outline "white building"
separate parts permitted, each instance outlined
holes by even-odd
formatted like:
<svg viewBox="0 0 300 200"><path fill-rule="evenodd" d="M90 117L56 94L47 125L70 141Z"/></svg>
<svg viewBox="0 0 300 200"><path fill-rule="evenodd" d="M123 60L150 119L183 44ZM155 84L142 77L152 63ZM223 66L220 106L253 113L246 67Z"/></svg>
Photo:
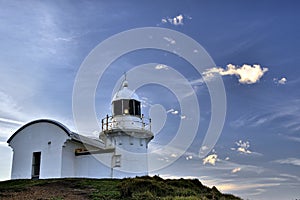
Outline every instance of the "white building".
<svg viewBox="0 0 300 200"><path fill-rule="evenodd" d="M151 130L151 121L145 119L141 113L141 104L137 96L132 91L128 89L128 84L125 79L121 88L114 96L112 100L112 116L106 116L102 121L102 131L99 135L99 138L92 138L80 135L71 131L64 125L56 121L45 119L33 121L23 126L14 133L8 140L9 145L13 150L13 159L11 177L13 179L42 178L84 177L94 178L129 177L138 176L147 174L148 168L147 152L148 144L153 137Z"/></svg>

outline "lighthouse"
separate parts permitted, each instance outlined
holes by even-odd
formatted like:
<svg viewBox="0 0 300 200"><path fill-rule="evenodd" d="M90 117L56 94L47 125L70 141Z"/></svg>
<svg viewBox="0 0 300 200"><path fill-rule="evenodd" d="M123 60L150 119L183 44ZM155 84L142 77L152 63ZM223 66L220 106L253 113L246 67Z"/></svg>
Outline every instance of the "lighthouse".
<svg viewBox="0 0 300 200"><path fill-rule="evenodd" d="M141 176L148 174L148 155L147 157L148 144L153 138L153 134L151 130L151 120L145 117L142 113L142 106L139 98L128 86L128 82L125 75L125 79L120 88L114 95L111 101L111 114L102 119L102 130L100 130L99 138L89 137L74 132L60 122L49 119L39 119L28 123L19 128L7 141L9 145L13 150L13 159L11 175L11 179L17 179L62 178L70 177L99 178L119 178Z"/></svg>
<svg viewBox="0 0 300 200"><path fill-rule="evenodd" d="M107 148L115 148L114 154L112 158L111 167L111 177L127 177L147 175L148 173L148 163L147 154L148 144L153 138L153 134L151 131L151 119L145 118L141 109L142 108L140 99L134 91L130 90L125 75L125 79L123 82L121 87L114 95L111 102L111 114L102 119L102 130L99 137L105 144Z"/></svg>

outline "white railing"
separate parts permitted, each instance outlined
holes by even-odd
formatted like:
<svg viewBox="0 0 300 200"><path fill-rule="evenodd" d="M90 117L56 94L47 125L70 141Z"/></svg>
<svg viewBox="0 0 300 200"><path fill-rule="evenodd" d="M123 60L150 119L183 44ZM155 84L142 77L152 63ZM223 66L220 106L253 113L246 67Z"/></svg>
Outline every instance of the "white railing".
<svg viewBox="0 0 300 200"><path fill-rule="evenodd" d="M104 132L108 131L112 131L115 129L131 129L142 130L151 131L151 119L149 118L145 118L142 114L142 117L134 117L126 115L124 116L118 116L114 117L110 116L107 115L106 117L101 120L102 126L102 131Z"/></svg>

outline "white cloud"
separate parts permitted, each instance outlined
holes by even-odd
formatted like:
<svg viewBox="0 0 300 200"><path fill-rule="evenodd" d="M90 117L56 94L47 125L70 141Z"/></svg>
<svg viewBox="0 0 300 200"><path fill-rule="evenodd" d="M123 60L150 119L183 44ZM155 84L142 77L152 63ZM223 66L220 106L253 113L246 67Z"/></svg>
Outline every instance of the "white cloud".
<svg viewBox="0 0 300 200"><path fill-rule="evenodd" d="M171 44L176 44L176 41L173 39L169 37L165 37L163 38Z"/></svg>
<svg viewBox="0 0 300 200"><path fill-rule="evenodd" d="M180 112L176 110L174 110L173 108L165 112L170 113L174 115L176 115ZM185 117L186 116L182 117L185 118Z"/></svg>
<svg viewBox="0 0 300 200"><path fill-rule="evenodd" d="M246 149L247 148L241 147L240 147L236 150L242 153L249 154L253 153L251 151Z"/></svg>
<svg viewBox="0 0 300 200"><path fill-rule="evenodd" d="M240 141L236 142L237 148L231 148L231 150L235 150L241 153L245 154L249 154L253 153L249 150L250 145L249 141L243 142L242 140L238 140Z"/></svg>
<svg viewBox="0 0 300 200"><path fill-rule="evenodd" d="M201 146L201 150L205 151L206 149L207 151L208 147L204 145L205 146Z"/></svg>
<svg viewBox="0 0 300 200"><path fill-rule="evenodd" d="M178 113L178 111L177 110L170 112L174 115L177 115Z"/></svg>
<svg viewBox="0 0 300 200"><path fill-rule="evenodd" d="M164 18L161 20L161 24L162 23L164 24L169 22L171 24L176 26L180 25L184 25L184 16L181 14L178 15L174 17L170 17ZM191 20L193 18L189 17L187 19Z"/></svg>
<svg viewBox="0 0 300 200"><path fill-rule="evenodd" d="M164 18L160 21L163 23L167 23L168 22L167 19Z"/></svg>
<svg viewBox="0 0 300 200"><path fill-rule="evenodd" d="M286 84L287 80L287 78L283 77L281 79L275 78L273 78L273 82L278 85L280 85L278 84L282 85Z"/></svg>
<svg viewBox="0 0 300 200"><path fill-rule="evenodd" d="M171 24L178 25L183 25L183 15L181 14L173 18L173 23Z"/></svg>
<svg viewBox="0 0 300 200"><path fill-rule="evenodd" d="M283 159L274 161L274 162L282 164L289 164L297 166L300 166L300 159L296 158L286 158L288 159Z"/></svg>
<svg viewBox="0 0 300 200"><path fill-rule="evenodd" d="M288 80L284 77L282 78L277 82L280 84L285 84L287 81Z"/></svg>
<svg viewBox="0 0 300 200"><path fill-rule="evenodd" d="M253 65L253 66L245 64L243 66L239 67L232 64L228 64L226 69L216 67L208 69L204 72L203 73L204 79L208 81L215 77L215 74L220 74L221 76L230 75L234 75L238 77L240 83L245 84L253 84L258 82L264 74L264 73L268 71L268 68L263 68L262 69L260 65Z"/></svg>
<svg viewBox="0 0 300 200"><path fill-rule="evenodd" d="M172 156L171 157L175 158L179 156L178 155L174 153L170 155Z"/></svg>
<svg viewBox="0 0 300 200"><path fill-rule="evenodd" d="M241 169L240 167L239 167L235 168L230 172L232 173L236 173L242 170Z"/></svg>
<svg viewBox="0 0 300 200"><path fill-rule="evenodd" d="M159 64L155 66L155 69L159 70L163 70L161 69L167 70L168 68L168 66L167 65Z"/></svg>
<svg viewBox="0 0 300 200"><path fill-rule="evenodd" d="M191 155L189 155L185 157L187 161L188 160L192 160L193 158L193 156Z"/></svg>
<svg viewBox="0 0 300 200"><path fill-rule="evenodd" d="M218 161L218 155L216 154L213 154L209 155L203 159L203 165L204 165L208 163L212 165L215 165L216 161Z"/></svg>

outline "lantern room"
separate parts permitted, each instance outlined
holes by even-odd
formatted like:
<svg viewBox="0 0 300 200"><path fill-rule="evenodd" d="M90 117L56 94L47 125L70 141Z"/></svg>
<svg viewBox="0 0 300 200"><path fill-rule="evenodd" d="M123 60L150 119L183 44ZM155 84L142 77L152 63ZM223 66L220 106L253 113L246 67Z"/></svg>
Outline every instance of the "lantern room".
<svg viewBox="0 0 300 200"><path fill-rule="evenodd" d="M143 135L145 133L151 135L150 137L154 136L151 132L151 120L144 117L141 111L141 102L138 97L133 91L128 88L128 82L125 76L125 79L122 84L120 88L114 95L111 102L111 116L106 115L106 118L102 119L102 131L112 133L113 131L122 129L124 131L129 131L133 130L138 132Z"/></svg>
<svg viewBox="0 0 300 200"><path fill-rule="evenodd" d="M123 82L122 89L117 92L116 93L113 98L112 101L112 114L113 118L115 116L129 115L139 117L141 117L141 103L138 98L138 97L134 92L129 89L128 88L128 83L126 80Z"/></svg>

